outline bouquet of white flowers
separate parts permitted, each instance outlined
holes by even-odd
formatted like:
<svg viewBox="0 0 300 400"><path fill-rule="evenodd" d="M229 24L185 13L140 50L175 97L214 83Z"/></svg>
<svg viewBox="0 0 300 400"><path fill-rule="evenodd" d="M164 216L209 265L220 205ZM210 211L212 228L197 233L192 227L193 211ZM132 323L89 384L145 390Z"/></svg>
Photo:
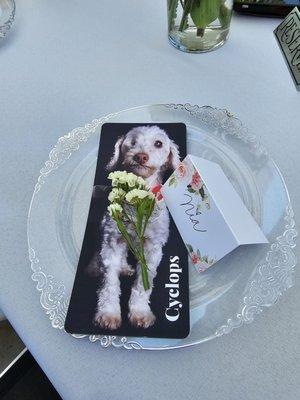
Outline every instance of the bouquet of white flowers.
<svg viewBox="0 0 300 400"><path fill-rule="evenodd" d="M108 179L112 180L112 189L108 197L109 202L108 211L110 215L116 223L118 228L129 248L140 264L144 289L147 290L150 288L148 276L148 268L144 252L145 234L146 228L155 207L156 201L154 194L147 188L146 182L143 178L139 177L132 173L128 173L124 171L116 171L109 174Z"/></svg>

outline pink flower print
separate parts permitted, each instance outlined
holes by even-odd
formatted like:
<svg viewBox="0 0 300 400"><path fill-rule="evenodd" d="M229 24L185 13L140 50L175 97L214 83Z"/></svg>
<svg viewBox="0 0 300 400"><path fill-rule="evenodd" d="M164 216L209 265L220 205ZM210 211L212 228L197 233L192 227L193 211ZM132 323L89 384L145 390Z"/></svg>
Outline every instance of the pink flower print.
<svg viewBox="0 0 300 400"><path fill-rule="evenodd" d="M202 179L201 178L198 172L197 171L193 174L191 183L190 185L193 190L199 190L203 185Z"/></svg>
<svg viewBox="0 0 300 400"><path fill-rule="evenodd" d="M201 264L197 264L199 271L200 272L204 272L206 270L206 266L205 265L200 263Z"/></svg>
<svg viewBox="0 0 300 400"><path fill-rule="evenodd" d="M200 260L199 256L195 253L192 253L191 255L191 259L193 264L198 264L198 263Z"/></svg>
<svg viewBox="0 0 300 400"><path fill-rule="evenodd" d="M180 163L178 167L177 168L176 173L177 171L177 177L181 179L184 178L185 174L186 176L186 165L185 167L184 163Z"/></svg>
<svg viewBox="0 0 300 400"><path fill-rule="evenodd" d="M151 191L155 196L157 201L161 201L163 198L161 191L162 184L161 186L160 184L155 186L151 189Z"/></svg>

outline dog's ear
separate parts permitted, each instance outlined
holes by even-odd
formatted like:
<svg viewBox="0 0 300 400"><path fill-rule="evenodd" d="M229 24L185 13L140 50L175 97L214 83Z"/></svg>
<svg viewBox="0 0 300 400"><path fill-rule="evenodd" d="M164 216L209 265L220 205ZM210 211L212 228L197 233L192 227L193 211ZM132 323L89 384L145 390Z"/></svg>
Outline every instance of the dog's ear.
<svg viewBox="0 0 300 400"><path fill-rule="evenodd" d="M106 168L108 171L112 171L116 167L120 160L121 152L121 147L125 137L124 136L120 136L122 137L119 137L115 145L114 149L114 153L111 159L107 165Z"/></svg>
<svg viewBox="0 0 300 400"><path fill-rule="evenodd" d="M168 169L175 170L178 166L180 162L179 150L178 145L173 142L175 141L171 141L170 148L170 152L168 157L167 166Z"/></svg>

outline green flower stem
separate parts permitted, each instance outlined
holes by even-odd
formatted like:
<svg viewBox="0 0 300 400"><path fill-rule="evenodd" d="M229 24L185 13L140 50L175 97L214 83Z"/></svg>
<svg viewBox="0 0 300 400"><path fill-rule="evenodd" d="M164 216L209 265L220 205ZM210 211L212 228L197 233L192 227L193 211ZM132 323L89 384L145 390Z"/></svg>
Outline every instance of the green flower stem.
<svg viewBox="0 0 300 400"><path fill-rule="evenodd" d="M189 15L197 28L196 36L203 37L206 27L210 25L214 20L219 19L220 24L224 28L228 27L230 23L232 11L225 4L225 0L181 0L180 2L183 10L180 24L178 30L182 32L186 29Z"/></svg>
<svg viewBox="0 0 300 400"><path fill-rule="evenodd" d="M123 222L119 219L115 219L117 226L120 232L123 236L127 243L131 251L136 255L135 247L125 227Z"/></svg>
<svg viewBox="0 0 300 400"><path fill-rule="evenodd" d="M203 37L205 30L206 29L201 28L197 28L197 36L199 37Z"/></svg>
<svg viewBox="0 0 300 400"><path fill-rule="evenodd" d="M125 210L123 207L123 211L126 218L132 223L138 238L138 243L134 244L130 236L127 231L125 226L123 222L120 218L114 218L117 224L119 230L123 236L127 243L129 248L136 258L139 263L140 263L142 276L143 285L145 290L149 290L150 287L148 273L148 268L145 256L144 249L144 241L145 239L143 235L146 227L147 223L144 223L144 227L141 232L137 227L133 220ZM149 216L147 220L148 222Z"/></svg>
<svg viewBox="0 0 300 400"><path fill-rule="evenodd" d="M168 26L170 32L173 29L174 25L174 23L176 16L178 4L178 0L169 0L168 5L169 5L168 12ZM184 0L180 0L182 4L182 2Z"/></svg>
<svg viewBox="0 0 300 400"><path fill-rule="evenodd" d="M149 269L147 264L145 255L144 250L144 243L145 239L144 236L139 236L140 244L140 251L141 257L139 261L140 261L141 270L142 276L143 285L145 290L149 290L150 286L149 282L148 271Z"/></svg>
<svg viewBox="0 0 300 400"><path fill-rule="evenodd" d="M141 255L140 260L139 258L141 268L143 285L145 290L149 290L150 287L148 273L149 268L148 267L144 251L144 244L145 240L144 233L146 227L146 223L145 223L141 233L137 231L136 232L138 236L140 244L140 253Z"/></svg>
<svg viewBox="0 0 300 400"><path fill-rule="evenodd" d="M153 199L150 205L149 211L148 212L145 218L144 226L142 230L142 237L144 237L145 231L149 220L153 212L155 205L155 200Z"/></svg>
<svg viewBox="0 0 300 400"><path fill-rule="evenodd" d="M148 273L148 268L147 264L141 261L140 262L142 277L143 285L145 290L149 290L150 288Z"/></svg>
<svg viewBox="0 0 300 400"><path fill-rule="evenodd" d="M182 32L183 31L186 24L186 21L189 13L190 13L192 6L194 0L185 0L184 3L182 18L178 29Z"/></svg>

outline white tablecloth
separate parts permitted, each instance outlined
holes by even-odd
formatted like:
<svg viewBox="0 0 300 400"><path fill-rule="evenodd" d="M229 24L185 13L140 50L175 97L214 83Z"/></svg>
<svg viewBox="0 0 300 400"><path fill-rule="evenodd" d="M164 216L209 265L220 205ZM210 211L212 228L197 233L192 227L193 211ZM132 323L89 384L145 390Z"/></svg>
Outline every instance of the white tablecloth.
<svg viewBox="0 0 300 400"><path fill-rule="evenodd" d="M184 54L168 45L166 34L166 1L111 0L37 1L17 1L17 16L12 31L0 44L0 113L1 151L0 241L1 245L0 280L0 305L23 340L64 399L192 399L223 399L240 400L283 399L298 400L300 396L300 343L299 339L300 319L299 273L296 269L296 283L275 306L264 311L253 323L221 338L193 348L166 352L121 351L114 349L102 349L99 344L73 338L64 332L51 328L49 319L41 308L27 257L26 219L33 188L40 169L59 136L95 118L117 110L148 103L169 102L207 104L231 110L261 139L277 162L287 182L297 220L300 210L299 148L300 130L300 94L296 91L272 32L280 20L234 16L230 39L221 50L201 55Z"/></svg>

